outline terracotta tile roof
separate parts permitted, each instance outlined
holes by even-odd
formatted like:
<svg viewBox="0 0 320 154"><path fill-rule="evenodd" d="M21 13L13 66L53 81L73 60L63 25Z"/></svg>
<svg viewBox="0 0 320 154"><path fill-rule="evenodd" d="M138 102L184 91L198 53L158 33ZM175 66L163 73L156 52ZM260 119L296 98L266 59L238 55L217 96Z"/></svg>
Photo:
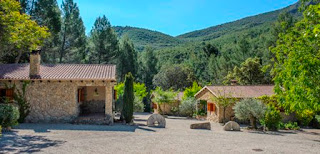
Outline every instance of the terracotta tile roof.
<svg viewBox="0 0 320 154"><path fill-rule="evenodd" d="M109 65L87 64L46 64L40 66L40 77L35 79L52 80L112 80L116 80L116 65ZM0 80L26 80L30 79L29 74L29 64L0 64Z"/></svg>
<svg viewBox="0 0 320 154"><path fill-rule="evenodd" d="M269 85L265 86L206 86L195 95L196 96L206 89L216 96L220 96L238 98L254 98L259 97L265 95L273 95L274 93L273 88L275 87L272 85Z"/></svg>

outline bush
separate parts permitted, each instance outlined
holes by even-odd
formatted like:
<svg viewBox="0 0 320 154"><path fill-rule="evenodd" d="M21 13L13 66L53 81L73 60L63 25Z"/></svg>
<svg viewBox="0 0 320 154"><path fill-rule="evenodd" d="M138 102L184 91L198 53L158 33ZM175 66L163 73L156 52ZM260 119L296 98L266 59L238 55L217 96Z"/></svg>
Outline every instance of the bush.
<svg viewBox="0 0 320 154"><path fill-rule="evenodd" d="M299 127L297 122L289 122L287 123L280 123L280 127L281 129L292 130L298 130L301 128Z"/></svg>
<svg viewBox="0 0 320 154"><path fill-rule="evenodd" d="M144 105L142 101L142 100L137 97L134 98L133 111L136 112L143 112L144 110Z"/></svg>
<svg viewBox="0 0 320 154"><path fill-rule="evenodd" d="M276 109L277 108L271 105L269 105L265 114L265 116L263 120L262 121L269 131L270 130L278 130L280 127L281 120L282 118L280 114L280 111Z"/></svg>
<svg viewBox="0 0 320 154"><path fill-rule="evenodd" d="M14 92L14 99L17 104L19 107L19 109L20 117L18 121L19 123L23 123L24 122L26 117L29 115L30 111L30 105L26 98L26 89L30 82L25 81L23 84L22 88L21 90L17 89L15 85L14 84L14 88L16 92L15 94Z"/></svg>
<svg viewBox="0 0 320 154"><path fill-rule="evenodd" d="M19 111L18 107L15 106L11 104L0 104L0 125L5 128L17 125L18 123L19 115Z"/></svg>
<svg viewBox="0 0 320 154"><path fill-rule="evenodd" d="M263 119L266 110L266 106L261 102L255 99L245 99L238 103L232 108L234 109L236 118L240 119L241 120L250 120L251 126L256 129L257 127L256 122L257 120L261 120L262 117Z"/></svg>
<svg viewBox="0 0 320 154"><path fill-rule="evenodd" d="M179 107L180 114L184 116L192 117L193 115L196 111L196 102L195 98L191 97L188 98L182 101L180 106Z"/></svg>

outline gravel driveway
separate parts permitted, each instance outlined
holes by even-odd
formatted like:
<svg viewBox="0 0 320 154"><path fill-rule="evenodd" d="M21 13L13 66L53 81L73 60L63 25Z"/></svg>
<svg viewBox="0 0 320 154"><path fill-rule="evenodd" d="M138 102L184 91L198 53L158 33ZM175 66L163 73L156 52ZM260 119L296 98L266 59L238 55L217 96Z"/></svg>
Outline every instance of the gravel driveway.
<svg viewBox="0 0 320 154"><path fill-rule="evenodd" d="M157 128L150 128L145 126L148 114L135 114L137 126L129 126L117 124L113 126L78 125L64 124L23 124L16 128L14 132L4 133L0 141L0 153L29 153L33 152L48 153L142 153L234 153L320 153L320 131L315 129L300 131L292 131L272 132L268 133L243 131L241 132L225 132L219 124L212 123L212 130L193 130L189 129L191 123L200 122L198 121L175 117L169 117L166 119L167 123L167 128L163 129Z"/></svg>

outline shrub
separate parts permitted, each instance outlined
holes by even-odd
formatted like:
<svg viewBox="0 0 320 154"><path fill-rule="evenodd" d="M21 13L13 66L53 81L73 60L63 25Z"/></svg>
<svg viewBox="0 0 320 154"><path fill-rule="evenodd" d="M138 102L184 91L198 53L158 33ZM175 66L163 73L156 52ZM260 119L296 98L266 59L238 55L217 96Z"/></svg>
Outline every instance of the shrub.
<svg viewBox="0 0 320 154"><path fill-rule="evenodd" d="M320 115L316 115L315 118L320 124Z"/></svg>
<svg viewBox="0 0 320 154"><path fill-rule="evenodd" d="M179 108L177 107L172 107L170 111L171 111L173 115L177 115L179 111Z"/></svg>
<svg viewBox="0 0 320 154"><path fill-rule="evenodd" d="M262 117L263 119L266 110L266 106L261 102L255 99L245 99L238 103L232 108L234 109L236 118L240 119L241 120L250 120L251 126L256 129L257 127L256 122L257 120L261 120Z"/></svg>
<svg viewBox="0 0 320 154"><path fill-rule="evenodd" d="M281 129L292 130L298 130L301 128L299 127L297 122L289 122L287 123L280 123L280 127Z"/></svg>
<svg viewBox="0 0 320 154"><path fill-rule="evenodd" d="M175 97L176 98L178 93L172 90L172 89L165 91L160 87L157 87L152 93L153 95L152 102L157 103L159 105L163 104L164 103L173 103L175 101ZM160 114L162 114L161 108L159 107L158 109Z"/></svg>
<svg viewBox="0 0 320 154"><path fill-rule="evenodd" d="M16 88L15 87L16 87L14 84L14 90L15 88L16 93L14 93L14 99L17 104L19 107L19 109L20 117L18 121L19 123L23 123L26 117L29 115L30 111L30 105L26 98L26 89L30 82L25 81L22 86L22 89L20 90Z"/></svg>
<svg viewBox="0 0 320 154"><path fill-rule="evenodd" d="M277 108L272 105L268 105L268 107L266 111L264 119L262 120L264 124L267 128L269 130L278 130L280 127L281 120L282 118L280 114L280 112Z"/></svg>
<svg viewBox="0 0 320 154"><path fill-rule="evenodd" d="M145 85L145 84L138 83L134 83L133 85L134 93L134 102L133 107L134 112L142 112L144 111L144 107L143 100L148 94L147 89ZM115 90L117 91L117 96L118 98L116 102L116 108L118 111L122 111L122 100L124 92L125 85L123 84L125 83L120 83L115 86Z"/></svg>
<svg viewBox="0 0 320 154"><path fill-rule="evenodd" d="M142 101L142 100L137 97L135 97L134 100L133 107L133 111L136 112L143 112L144 110L144 105Z"/></svg>
<svg viewBox="0 0 320 154"><path fill-rule="evenodd" d="M188 98L182 101L180 106L179 107L180 114L184 116L192 117L193 115L196 111L196 102L195 98L191 97Z"/></svg>
<svg viewBox="0 0 320 154"><path fill-rule="evenodd" d="M0 124L0 138L2 135L2 126Z"/></svg>
<svg viewBox="0 0 320 154"><path fill-rule="evenodd" d="M15 106L11 104L0 104L0 125L5 128L17 125L18 123L19 115L19 111L18 107Z"/></svg>

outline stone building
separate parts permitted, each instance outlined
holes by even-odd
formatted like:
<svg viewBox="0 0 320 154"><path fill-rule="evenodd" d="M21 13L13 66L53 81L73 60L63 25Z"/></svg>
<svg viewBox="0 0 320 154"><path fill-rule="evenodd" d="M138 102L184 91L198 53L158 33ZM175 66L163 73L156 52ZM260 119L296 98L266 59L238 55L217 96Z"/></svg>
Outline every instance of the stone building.
<svg viewBox="0 0 320 154"><path fill-rule="evenodd" d="M255 98L266 95L270 96L274 94L273 90L274 86L269 85L271 86L207 86L202 89L196 94L195 93L195 98L199 101L204 101L206 102L207 118L209 121L218 122L223 122L223 111L222 107L219 107L214 101L214 97L220 97L220 96L228 98L232 98L240 101L241 99L250 98ZM235 105L233 104L226 108L226 112L225 114L226 120L233 120L234 116L234 112L232 108Z"/></svg>
<svg viewBox="0 0 320 154"><path fill-rule="evenodd" d="M112 65L60 64L40 64L40 51L33 51L30 56L30 64L0 64L0 98L6 98L13 99L13 94L20 91L21 93L22 85L27 82L29 83L26 89L26 98L31 107L31 111L29 115L26 119L26 122L74 122L77 118L85 116L94 115L93 117L103 117L104 124L112 124L114 116L113 114L114 92L114 87L116 83L116 66ZM14 84L16 88L13 89Z"/></svg>
<svg viewBox="0 0 320 154"><path fill-rule="evenodd" d="M160 104L156 102L152 102L152 107L154 111L154 113L160 113L160 109L161 110L161 114L170 115L175 115L174 111L178 109L181 103L182 99L184 93L183 92L179 92L173 101L169 103L164 103ZM154 98L154 94L151 94L151 99Z"/></svg>

